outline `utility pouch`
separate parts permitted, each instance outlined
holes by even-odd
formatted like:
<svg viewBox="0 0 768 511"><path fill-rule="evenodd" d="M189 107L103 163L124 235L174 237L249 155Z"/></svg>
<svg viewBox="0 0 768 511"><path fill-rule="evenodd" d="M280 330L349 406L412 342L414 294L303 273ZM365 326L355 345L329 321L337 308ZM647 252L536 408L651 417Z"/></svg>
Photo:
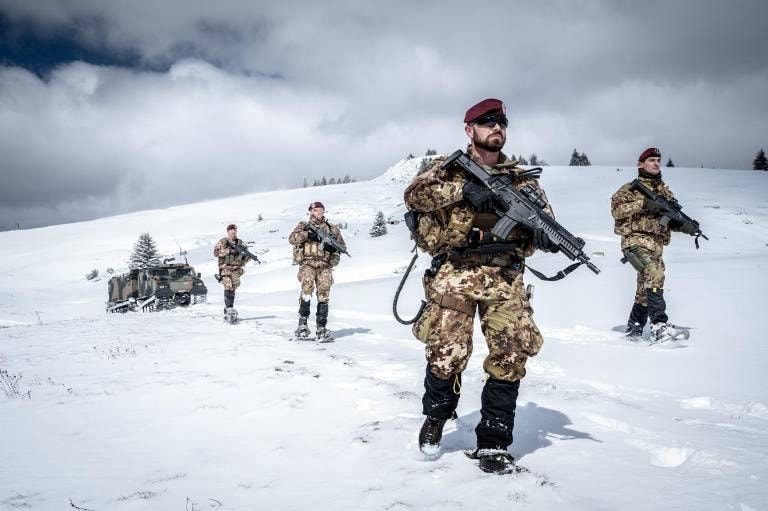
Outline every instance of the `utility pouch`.
<svg viewBox="0 0 768 511"><path fill-rule="evenodd" d="M636 271L641 272L648 266L648 261L640 248L636 247L629 247L623 250L624 257L620 261L624 264L628 262Z"/></svg>

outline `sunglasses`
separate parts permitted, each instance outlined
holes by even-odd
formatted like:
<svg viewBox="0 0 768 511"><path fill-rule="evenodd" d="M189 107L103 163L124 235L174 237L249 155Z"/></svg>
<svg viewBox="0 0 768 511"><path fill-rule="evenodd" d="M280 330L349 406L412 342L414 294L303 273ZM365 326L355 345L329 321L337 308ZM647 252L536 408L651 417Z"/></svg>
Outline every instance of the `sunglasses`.
<svg viewBox="0 0 768 511"><path fill-rule="evenodd" d="M482 126L486 128L493 128L497 124L503 128L507 128L508 124L508 120L506 116L502 113L489 113L491 114L486 114L476 119L473 124Z"/></svg>

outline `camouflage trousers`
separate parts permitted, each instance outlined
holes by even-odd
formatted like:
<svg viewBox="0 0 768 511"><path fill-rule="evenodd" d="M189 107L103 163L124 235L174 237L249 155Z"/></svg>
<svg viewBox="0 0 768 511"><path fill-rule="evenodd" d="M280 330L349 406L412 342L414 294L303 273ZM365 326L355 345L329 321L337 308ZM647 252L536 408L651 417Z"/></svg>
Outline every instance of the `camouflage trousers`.
<svg viewBox="0 0 768 511"><path fill-rule="evenodd" d="M317 299L319 303L327 303L329 300L330 290L334 281L331 267L315 267L305 264L300 267L297 278L301 284L301 289L302 297L305 301L309 301L316 287L317 290Z"/></svg>
<svg viewBox="0 0 768 511"><path fill-rule="evenodd" d="M662 250L653 250L643 247L635 246L624 249L624 253L627 260L637 272L636 290L634 303L647 306L647 289L663 289L665 278L665 265L662 256Z"/></svg>
<svg viewBox="0 0 768 511"><path fill-rule="evenodd" d="M428 303L423 313L413 328L414 335L425 344L425 354L432 373L439 378L446 379L464 371L471 355L473 327L475 312L479 312L480 323L489 351L483 365L485 372L492 378L512 382L522 379L525 375L525 365L528 358L537 354L543 343L543 339L532 317L533 312L524 288L522 272L508 268L470 264L460 265L447 261L433 278L425 278L425 287Z"/></svg>
<svg viewBox="0 0 768 511"><path fill-rule="evenodd" d="M237 268L233 269L229 268L219 268L219 274L221 278L221 283L226 291L235 291L240 285L240 279L244 272L244 268Z"/></svg>

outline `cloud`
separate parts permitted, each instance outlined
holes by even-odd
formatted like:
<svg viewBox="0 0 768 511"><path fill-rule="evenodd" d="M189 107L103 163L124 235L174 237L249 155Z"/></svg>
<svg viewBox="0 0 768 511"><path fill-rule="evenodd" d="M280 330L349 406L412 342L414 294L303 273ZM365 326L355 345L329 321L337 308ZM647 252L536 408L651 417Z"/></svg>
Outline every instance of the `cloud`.
<svg viewBox="0 0 768 511"><path fill-rule="evenodd" d="M201 0L109 2L94 0L19 2L0 0L0 12L12 25L43 38L64 32L83 48L136 57L132 69L67 62L40 77L17 67L0 67L0 179L0 227L14 223L13 217L39 217L40 224L224 196L247 191L299 185L301 178L349 174L362 178L377 174L408 152L420 153L430 146L446 152L465 144L460 118L468 105L483 97L496 96L506 100L513 123L508 138L508 152L535 152L553 164L565 163L574 147L587 152L594 164L629 165L643 146L658 145L680 165L746 168L757 149L767 144L768 33L764 28L768 3L757 1L600 2L587 0L537 3L391 2L364 5L354 1L265 3L239 0L211 4Z"/></svg>

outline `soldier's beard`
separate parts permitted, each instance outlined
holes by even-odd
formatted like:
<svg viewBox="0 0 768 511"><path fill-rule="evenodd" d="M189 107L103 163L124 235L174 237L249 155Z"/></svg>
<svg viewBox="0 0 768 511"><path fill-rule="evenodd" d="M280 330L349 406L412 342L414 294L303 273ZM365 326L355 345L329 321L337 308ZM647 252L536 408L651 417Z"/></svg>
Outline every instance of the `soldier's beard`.
<svg viewBox="0 0 768 511"><path fill-rule="evenodd" d="M505 138L504 134L498 134L499 136L491 141L490 137L497 134L493 133L483 139L478 135L477 131L473 131L472 143L476 147L491 152L500 152L505 143Z"/></svg>

